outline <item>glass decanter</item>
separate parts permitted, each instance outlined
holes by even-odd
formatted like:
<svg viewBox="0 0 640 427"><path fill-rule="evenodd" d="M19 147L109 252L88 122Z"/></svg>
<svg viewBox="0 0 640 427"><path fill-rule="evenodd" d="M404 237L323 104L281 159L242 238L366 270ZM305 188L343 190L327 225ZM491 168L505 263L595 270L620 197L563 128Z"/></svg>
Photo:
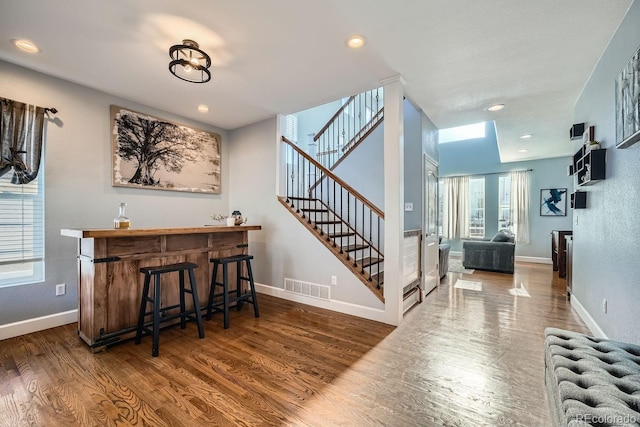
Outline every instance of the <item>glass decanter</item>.
<svg viewBox="0 0 640 427"><path fill-rule="evenodd" d="M126 229L130 228L131 224L130 219L125 215L125 211L126 203L121 202L120 204L119 202L119 215L114 220L114 228L117 229Z"/></svg>

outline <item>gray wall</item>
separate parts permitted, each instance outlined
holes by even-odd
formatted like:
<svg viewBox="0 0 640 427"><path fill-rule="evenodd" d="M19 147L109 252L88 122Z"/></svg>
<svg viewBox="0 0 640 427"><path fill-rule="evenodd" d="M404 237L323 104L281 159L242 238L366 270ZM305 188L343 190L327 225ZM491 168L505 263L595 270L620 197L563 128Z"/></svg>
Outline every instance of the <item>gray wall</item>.
<svg viewBox="0 0 640 427"><path fill-rule="evenodd" d="M574 277L573 284L574 296L609 338L640 344L640 279L638 273L638 263L640 227L639 213L640 209L640 142L624 150L615 149L615 78L640 45L640 1L635 1L599 61L575 106L574 123L584 122L595 127L595 136L607 150L607 174L605 180L583 190L587 191L587 209L575 211L574 240ZM603 299L608 300L608 309L606 314L601 308ZM579 142L575 142L574 149L579 148Z"/></svg>
<svg viewBox="0 0 640 427"><path fill-rule="evenodd" d="M342 105L341 99L323 105L295 113L298 119L298 130L297 141L304 150L308 150L308 133L317 133L328 121Z"/></svg>
<svg viewBox="0 0 640 427"><path fill-rule="evenodd" d="M226 131L214 128L43 74L0 61L0 96L46 107L56 107L59 111L54 120L46 124L46 141L44 158L45 180L45 282L0 288L0 325L70 310L77 309L77 275L76 258L77 242L72 238L60 236L60 228L111 228L120 202L127 202L127 213L134 227L200 226L211 222L209 215L213 213L229 213L229 164L228 135ZM110 114L109 107L113 104L218 133L222 136L222 195L210 195L111 187L111 161ZM55 284L67 283L67 294L55 297Z"/></svg>
<svg viewBox="0 0 640 427"><path fill-rule="evenodd" d="M404 222L404 226L405 230L422 229L422 167L422 139L423 133L422 124L422 119L423 113L415 108L409 101L405 99L403 108L404 114L404 202L413 204L413 211L405 211Z"/></svg>
<svg viewBox="0 0 640 427"><path fill-rule="evenodd" d="M276 153L280 148L276 127L276 117L235 130L230 132L229 168L237 172L233 177L229 190L230 208L239 210L249 218L249 223L261 224L264 229L249 234L251 250L255 257L254 275L257 282L279 288L284 287L284 278L288 278L326 285L331 285L331 275L337 276L337 285L331 287L331 296L333 300L379 309L383 309L383 304L320 242L291 214L280 203L276 197L276 174L273 166L277 164Z"/></svg>
<svg viewBox="0 0 640 427"><path fill-rule="evenodd" d="M507 163L500 163L496 138L495 127L490 121L487 125L486 138L440 144L440 176L457 175L480 175L497 172L531 169L530 178L530 244L518 243L516 247L516 256L551 258L551 238L550 234L552 230L572 230L570 202L567 195L567 217L540 217L540 190L548 188L567 188L570 194L573 183L572 178L567 175L567 167L571 162L571 158L559 158ZM498 174L485 175L485 237L490 238L498 231ZM458 240L451 241L453 251L462 251L462 243Z"/></svg>

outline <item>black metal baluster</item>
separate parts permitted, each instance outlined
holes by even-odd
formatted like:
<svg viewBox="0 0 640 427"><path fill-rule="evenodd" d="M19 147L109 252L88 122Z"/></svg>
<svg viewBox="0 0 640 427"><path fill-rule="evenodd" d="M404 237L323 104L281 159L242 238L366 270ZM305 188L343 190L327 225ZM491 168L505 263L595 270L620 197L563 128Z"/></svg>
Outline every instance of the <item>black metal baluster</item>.
<svg viewBox="0 0 640 427"><path fill-rule="evenodd" d="M343 223L346 223L348 225L350 222L350 196L348 192L347 195L347 213L346 220L347 221L343 220ZM346 259L349 260L350 258L350 252L347 252L347 256ZM341 188L341 197L342 195L342 186ZM341 225L341 230L342 228L342 223Z"/></svg>
<svg viewBox="0 0 640 427"><path fill-rule="evenodd" d="M378 230L377 245L378 249L378 253L381 257L381 246L380 227L380 223L381 219L378 215L378 222L377 220ZM377 281L377 289L381 288L380 282L381 276L381 274L378 274Z"/></svg>
<svg viewBox="0 0 640 427"><path fill-rule="evenodd" d="M354 195L354 223L353 230L356 231L358 230L357 223L358 218L357 205L357 199ZM357 256L354 256L354 262L353 266L357 268ZM354 238L354 245L358 244L357 243L357 235L355 235Z"/></svg>
<svg viewBox="0 0 640 427"><path fill-rule="evenodd" d="M371 259L372 255L373 240L372 231L372 211L373 210L369 209L369 214L370 212L369 219L369 256ZM369 281L371 281L372 273L372 266L370 266L369 269ZM379 263L378 265L378 273L379 271Z"/></svg>
<svg viewBox="0 0 640 427"><path fill-rule="evenodd" d="M337 181L333 180L333 213L331 221L333 221L333 234L335 237L336 230L336 219L335 217L337 209L336 202L336 182ZM336 245L337 247L335 238L333 240L333 246L335 249ZM342 249L341 248L340 253L342 253Z"/></svg>

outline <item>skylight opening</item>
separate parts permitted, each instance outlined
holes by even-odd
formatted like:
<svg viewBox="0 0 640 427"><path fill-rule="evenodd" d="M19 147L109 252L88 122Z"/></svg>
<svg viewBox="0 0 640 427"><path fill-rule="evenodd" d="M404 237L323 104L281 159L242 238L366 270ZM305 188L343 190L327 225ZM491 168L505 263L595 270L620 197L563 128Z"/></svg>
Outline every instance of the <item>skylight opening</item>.
<svg viewBox="0 0 640 427"><path fill-rule="evenodd" d="M472 139L485 138L485 122L481 122L474 124L461 126L444 129L439 129L439 143L444 143L460 141Z"/></svg>

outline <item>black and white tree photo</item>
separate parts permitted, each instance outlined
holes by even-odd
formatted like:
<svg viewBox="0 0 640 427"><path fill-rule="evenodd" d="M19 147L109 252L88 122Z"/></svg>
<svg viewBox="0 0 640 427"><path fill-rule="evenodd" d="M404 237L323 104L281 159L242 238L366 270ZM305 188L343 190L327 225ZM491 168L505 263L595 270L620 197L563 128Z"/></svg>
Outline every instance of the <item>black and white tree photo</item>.
<svg viewBox="0 0 640 427"><path fill-rule="evenodd" d="M112 106L114 171L112 185L181 191L216 193L220 193L220 147L221 139L219 134L198 130L121 108Z"/></svg>

